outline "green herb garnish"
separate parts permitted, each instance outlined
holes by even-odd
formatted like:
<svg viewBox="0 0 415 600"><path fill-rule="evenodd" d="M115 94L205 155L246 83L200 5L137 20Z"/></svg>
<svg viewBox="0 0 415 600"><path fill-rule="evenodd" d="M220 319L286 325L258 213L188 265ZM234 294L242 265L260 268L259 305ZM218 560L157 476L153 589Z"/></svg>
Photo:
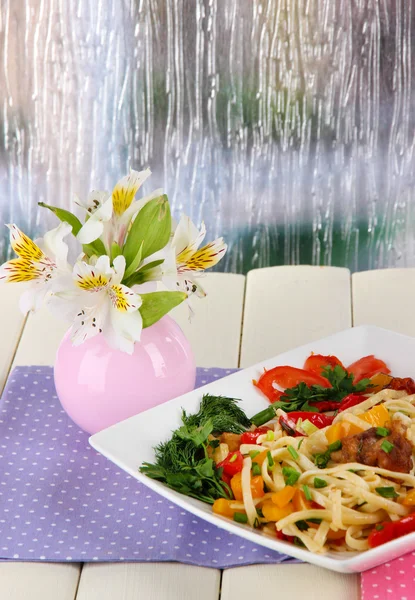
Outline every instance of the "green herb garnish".
<svg viewBox="0 0 415 600"><path fill-rule="evenodd" d="M302 531L307 531L309 528L309 526L306 521L302 520L298 520L300 521L295 522L295 524L301 532Z"/></svg>
<svg viewBox="0 0 415 600"><path fill-rule="evenodd" d="M288 451L291 455L293 459L297 460L299 457L298 453L297 452L293 446L289 445L288 444L287 449Z"/></svg>
<svg viewBox="0 0 415 600"><path fill-rule="evenodd" d="M311 501L312 500L312 496L309 487L307 485L303 485L303 490L305 497L307 501Z"/></svg>
<svg viewBox="0 0 415 600"><path fill-rule="evenodd" d="M208 455L208 447L211 443L207 438L214 432L219 434L224 432L241 433L250 426L251 422L237 405L238 400L217 396L205 395L201 402L199 413L188 416L184 410L182 416L182 426L174 431L170 440L160 444L155 449L156 460L154 464L145 463L140 467L140 471L149 477L163 482L169 487L179 492L211 504L218 498L223 497L228 498L232 497L232 492L229 486L221 479L222 469L215 468L214 462Z"/></svg>
<svg viewBox="0 0 415 600"><path fill-rule="evenodd" d="M268 465L271 469L274 465L274 461L273 459L270 451L268 451L267 454L267 459Z"/></svg>
<svg viewBox="0 0 415 600"><path fill-rule="evenodd" d="M327 487L328 483L324 480L317 477L315 477L314 480L314 487L317 489Z"/></svg>
<svg viewBox="0 0 415 600"><path fill-rule="evenodd" d="M260 454L260 451L258 450L254 450L256 451L251 451L249 452L249 456L253 459Z"/></svg>
<svg viewBox="0 0 415 600"><path fill-rule="evenodd" d="M399 497L399 493L398 495L396 491L392 486L388 487L381 487L375 488L375 491L381 496L385 498L389 498L394 499Z"/></svg>
<svg viewBox="0 0 415 600"><path fill-rule="evenodd" d="M379 436L384 437L388 436L390 432L387 428L381 427L376 427L376 434Z"/></svg>
<svg viewBox="0 0 415 600"><path fill-rule="evenodd" d="M261 475L261 468L259 464L257 463L253 463L252 468L252 472L253 476L257 476Z"/></svg>
<svg viewBox="0 0 415 600"><path fill-rule="evenodd" d="M393 450L394 446L395 445L387 440L384 440L381 445L381 448L384 452L389 453Z"/></svg>
<svg viewBox="0 0 415 600"><path fill-rule="evenodd" d="M316 466L321 469L326 468L329 461L331 457L331 453L341 449L342 445L341 439L329 445L327 451L323 453L319 453L315 455L314 460Z"/></svg>
<svg viewBox="0 0 415 600"><path fill-rule="evenodd" d="M233 520L239 523L241 523L245 524L248 522L248 518L246 514L241 512L235 512L233 516Z"/></svg>
<svg viewBox="0 0 415 600"><path fill-rule="evenodd" d="M298 480L301 474L295 469L291 467L283 467L282 469L282 473L284 477L286 485L290 485L291 486L295 484Z"/></svg>

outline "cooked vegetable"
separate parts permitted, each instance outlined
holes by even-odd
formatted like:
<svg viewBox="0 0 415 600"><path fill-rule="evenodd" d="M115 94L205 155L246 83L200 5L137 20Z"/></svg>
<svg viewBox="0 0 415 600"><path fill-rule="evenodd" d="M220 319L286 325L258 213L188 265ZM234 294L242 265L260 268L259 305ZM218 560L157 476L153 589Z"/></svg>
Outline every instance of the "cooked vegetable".
<svg viewBox="0 0 415 600"><path fill-rule="evenodd" d="M140 471L151 478L161 481L174 490L212 504L217 499L221 497L230 497L231 490L226 480L227 473L221 468L217 469L212 458L208 457L209 437L213 432L220 433L227 431L238 434L245 430L251 423L244 413L237 405L238 400L217 396L205 395L202 400L198 414L188 415L183 411L182 418L183 426L174 431L171 439L161 444L155 448L156 460L155 464L145 463L140 467ZM238 457L227 464L227 471L236 472L240 465Z"/></svg>
<svg viewBox="0 0 415 600"><path fill-rule="evenodd" d="M347 367L347 371L354 376L355 384L366 378L370 378L379 373L388 374L391 372L383 360L377 359L374 355L370 355L365 357L361 358L353 363Z"/></svg>
<svg viewBox="0 0 415 600"><path fill-rule="evenodd" d="M396 521L382 523L378 529L376 528L371 532L368 538L369 547L373 548L398 538L415 531L415 514L411 514Z"/></svg>

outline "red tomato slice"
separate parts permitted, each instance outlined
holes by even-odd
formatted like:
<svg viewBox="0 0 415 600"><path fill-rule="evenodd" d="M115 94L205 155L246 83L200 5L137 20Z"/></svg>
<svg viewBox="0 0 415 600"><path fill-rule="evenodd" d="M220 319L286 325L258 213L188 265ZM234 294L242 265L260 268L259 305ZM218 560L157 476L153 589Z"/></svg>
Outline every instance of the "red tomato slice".
<svg viewBox="0 0 415 600"><path fill-rule="evenodd" d="M302 382L308 385L319 385L323 387L331 387L330 381L319 375L305 370L287 366L279 366L264 372L255 384L268 398L271 402L275 402L281 397L282 393L274 387L276 385L283 389L294 387Z"/></svg>
<svg viewBox="0 0 415 600"><path fill-rule="evenodd" d="M312 354L306 360L303 368L308 371L322 375L322 369L327 366L334 367L338 365L344 368L343 364L341 362L337 357L332 355L328 355Z"/></svg>
<svg viewBox="0 0 415 600"><path fill-rule="evenodd" d="M386 374L390 374L390 370L385 363L385 362L377 358L373 355L369 355L358 360L351 364L346 370L354 375L354 384L365 378L369 378L376 374L381 372Z"/></svg>

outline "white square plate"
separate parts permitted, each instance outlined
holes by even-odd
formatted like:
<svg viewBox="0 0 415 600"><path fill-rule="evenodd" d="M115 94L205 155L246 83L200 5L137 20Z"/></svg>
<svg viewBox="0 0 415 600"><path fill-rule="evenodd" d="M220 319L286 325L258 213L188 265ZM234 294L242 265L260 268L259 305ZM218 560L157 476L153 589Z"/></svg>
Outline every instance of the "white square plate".
<svg viewBox="0 0 415 600"><path fill-rule="evenodd" d="M218 516L212 513L211 506L173 491L160 482L150 479L137 470L143 462L154 462L155 457L153 449L157 444L170 438L172 431L181 425L181 412L183 407L188 413L197 412L203 394L223 395L241 399L240 406L249 417L266 407L269 403L252 384L252 379L257 379L264 367L269 368L280 365L302 366L310 352L336 355L346 365L366 355L374 354L386 362L395 376L409 376L415 378L415 339L371 326L359 326L287 352L214 382L117 424L92 436L89 441L94 448L136 479L166 498L201 518L230 532L271 549L332 570L347 573L360 572L415 550L415 532L379 547L362 553L329 553L322 555L315 554L286 542L271 538L248 527Z"/></svg>

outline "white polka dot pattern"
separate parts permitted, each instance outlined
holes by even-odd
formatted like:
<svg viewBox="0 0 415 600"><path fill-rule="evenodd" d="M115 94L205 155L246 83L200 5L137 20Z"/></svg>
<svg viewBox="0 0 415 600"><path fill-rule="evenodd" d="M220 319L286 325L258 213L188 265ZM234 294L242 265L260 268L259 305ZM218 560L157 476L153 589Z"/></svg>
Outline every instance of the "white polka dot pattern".
<svg viewBox="0 0 415 600"><path fill-rule="evenodd" d="M274 563L283 561L286 557L232 535L191 515L137 482L93 450L88 443L88 435L77 427L61 408L54 389L52 367L17 367L10 376L0 404L0 461L2 472L0 480L0 559L62 561L177 561L191 564L221 568L258 563ZM232 372L222 369L198 369L198 385L207 383Z"/></svg>
<svg viewBox="0 0 415 600"><path fill-rule="evenodd" d="M361 584L362 600L412 600L415 596L415 551L404 556L362 573Z"/></svg>

